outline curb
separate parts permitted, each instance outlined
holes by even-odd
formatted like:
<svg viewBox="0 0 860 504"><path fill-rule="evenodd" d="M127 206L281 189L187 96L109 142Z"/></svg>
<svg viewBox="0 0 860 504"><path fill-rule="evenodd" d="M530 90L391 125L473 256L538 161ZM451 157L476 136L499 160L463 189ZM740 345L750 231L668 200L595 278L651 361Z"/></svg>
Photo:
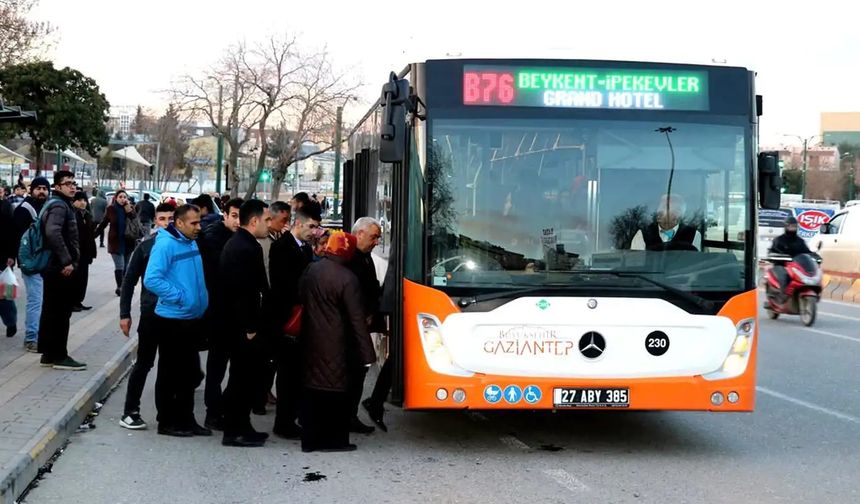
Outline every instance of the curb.
<svg viewBox="0 0 860 504"><path fill-rule="evenodd" d="M39 470L54 454L77 430L81 423L92 410L96 401L106 396L132 365L132 353L136 350L138 341L135 336L129 340L62 408L37 432L19 452L8 468L0 474L0 504L16 504L16 500L39 474Z"/></svg>

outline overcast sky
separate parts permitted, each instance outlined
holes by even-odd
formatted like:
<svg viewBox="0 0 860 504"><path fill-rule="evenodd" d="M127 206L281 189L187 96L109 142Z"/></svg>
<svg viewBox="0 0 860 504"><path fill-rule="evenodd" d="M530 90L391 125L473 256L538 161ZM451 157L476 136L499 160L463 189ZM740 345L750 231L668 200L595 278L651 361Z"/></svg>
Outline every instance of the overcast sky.
<svg viewBox="0 0 860 504"><path fill-rule="evenodd" d="M528 2L444 0L416 3L367 0L329 2L269 0L236 1L164 0L41 0L34 17L51 22L59 29L59 43L52 55L58 66L71 66L96 79L112 104L162 108L167 97L158 91L167 88L175 77L215 61L227 45L238 40L253 41L271 33L294 33L309 47L327 45L337 65L350 68L365 85L361 94L369 103L376 98L389 70L399 70L408 62L459 53L471 57L543 57L711 63L712 59L758 71L757 91L765 96L765 115L762 119L762 143L784 142L783 134L813 135L818 132L820 111L860 111L860 3L831 0L774 3L728 0L713 2L652 0L601 2L533 0ZM347 115L360 116L364 112L357 107ZM385 9L395 5L401 8L386 15Z"/></svg>

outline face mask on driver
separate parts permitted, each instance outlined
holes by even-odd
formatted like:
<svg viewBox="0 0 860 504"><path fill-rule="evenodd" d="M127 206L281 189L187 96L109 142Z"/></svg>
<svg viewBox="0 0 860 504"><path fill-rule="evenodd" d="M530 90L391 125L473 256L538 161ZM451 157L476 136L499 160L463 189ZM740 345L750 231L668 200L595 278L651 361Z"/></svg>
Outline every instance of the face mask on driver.
<svg viewBox="0 0 860 504"><path fill-rule="evenodd" d="M785 232L786 236L791 237L793 237L792 238L797 236L797 230L786 230Z"/></svg>

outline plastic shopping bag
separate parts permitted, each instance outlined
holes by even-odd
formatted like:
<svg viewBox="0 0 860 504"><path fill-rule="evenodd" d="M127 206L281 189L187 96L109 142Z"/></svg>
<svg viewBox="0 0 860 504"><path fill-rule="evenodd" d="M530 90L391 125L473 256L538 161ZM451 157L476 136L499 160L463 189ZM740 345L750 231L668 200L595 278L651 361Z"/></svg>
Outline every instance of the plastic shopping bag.
<svg viewBox="0 0 860 504"><path fill-rule="evenodd" d="M18 281L11 267L7 267L0 274L0 299L5 300L15 300L18 296Z"/></svg>

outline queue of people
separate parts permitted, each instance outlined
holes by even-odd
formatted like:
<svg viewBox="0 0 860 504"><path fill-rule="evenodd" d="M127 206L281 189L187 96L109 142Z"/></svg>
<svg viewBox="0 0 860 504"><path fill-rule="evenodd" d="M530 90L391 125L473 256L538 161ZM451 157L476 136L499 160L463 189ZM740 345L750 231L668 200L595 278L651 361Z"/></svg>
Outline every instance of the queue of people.
<svg viewBox="0 0 860 504"><path fill-rule="evenodd" d="M29 188L16 188L14 198L0 198L0 235L4 236L2 254L7 266L20 265L27 295L25 349L42 354L41 365L64 370L84 370L87 366L68 355L67 345L71 312L92 309L84 304L90 268L105 234L114 269L114 280L120 301L119 328L128 337L133 327L132 300L137 285L142 282L137 331L139 342L137 359L131 371L120 426L131 430L148 428L141 414L141 398L149 371L158 363L155 391L157 433L172 437L211 436L214 430L223 431L223 445L247 447L262 446L269 435L254 429L250 416L266 414L266 405L275 404L274 436L301 440L302 451L340 451L356 449L349 441L349 432L369 434L375 429L359 420L358 411L367 369L376 359L370 334L379 324L380 284L369 252L380 242L381 226L373 218L360 218L349 233L321 228L322 202L301 192L288 203L238 199L219 200L221 212L215 210L215 200L205 194L186 205L141 203L135 208L125 190L118 190L109 204L95 189L92 198L78 190L73 172L57 171L52 185L43 177L34 178ZM27 238L37 221L50 259L36 271L28 258L18 257L21 241ZM194 411L194 389L205 383L205 418L200 425ZM5 302L0 309L9 337L17 331L17 316ZM205 366L201 363L200 352L207 350Z"/></svg>
<svg viewBox="0 0 860 504"><path fill-rule="evenodd" d="M156 384L157 433L174 437L207 436L222 430L224 446L262 447L270 434L254 429L252 415L266 414L266 404L275 402L274 436L301 440L302 451L345 451L357 448L348 441L350 432L367 434L375 430L357 418L367 367L376 360L370 335L376 320L380 285L368 254L380 239L381 227L373 218L357 220L352 234L322 229L320 203L299 195L289 203L234 199L222 203L223 217L201 224L207 215L217 215L193 204L155 208L156 234L142 242L133 252L122 283L120 328L128 336L132 323L130 308L135 285L143 278L139 334L141 353L131 373L121 426L131 429L148 428L140 412L140 399L146 377L159 354ZM201 425L194 411L194 390L204 382L205 417ZM208 350L205 366L199 359L200 350Z"/></svg>

